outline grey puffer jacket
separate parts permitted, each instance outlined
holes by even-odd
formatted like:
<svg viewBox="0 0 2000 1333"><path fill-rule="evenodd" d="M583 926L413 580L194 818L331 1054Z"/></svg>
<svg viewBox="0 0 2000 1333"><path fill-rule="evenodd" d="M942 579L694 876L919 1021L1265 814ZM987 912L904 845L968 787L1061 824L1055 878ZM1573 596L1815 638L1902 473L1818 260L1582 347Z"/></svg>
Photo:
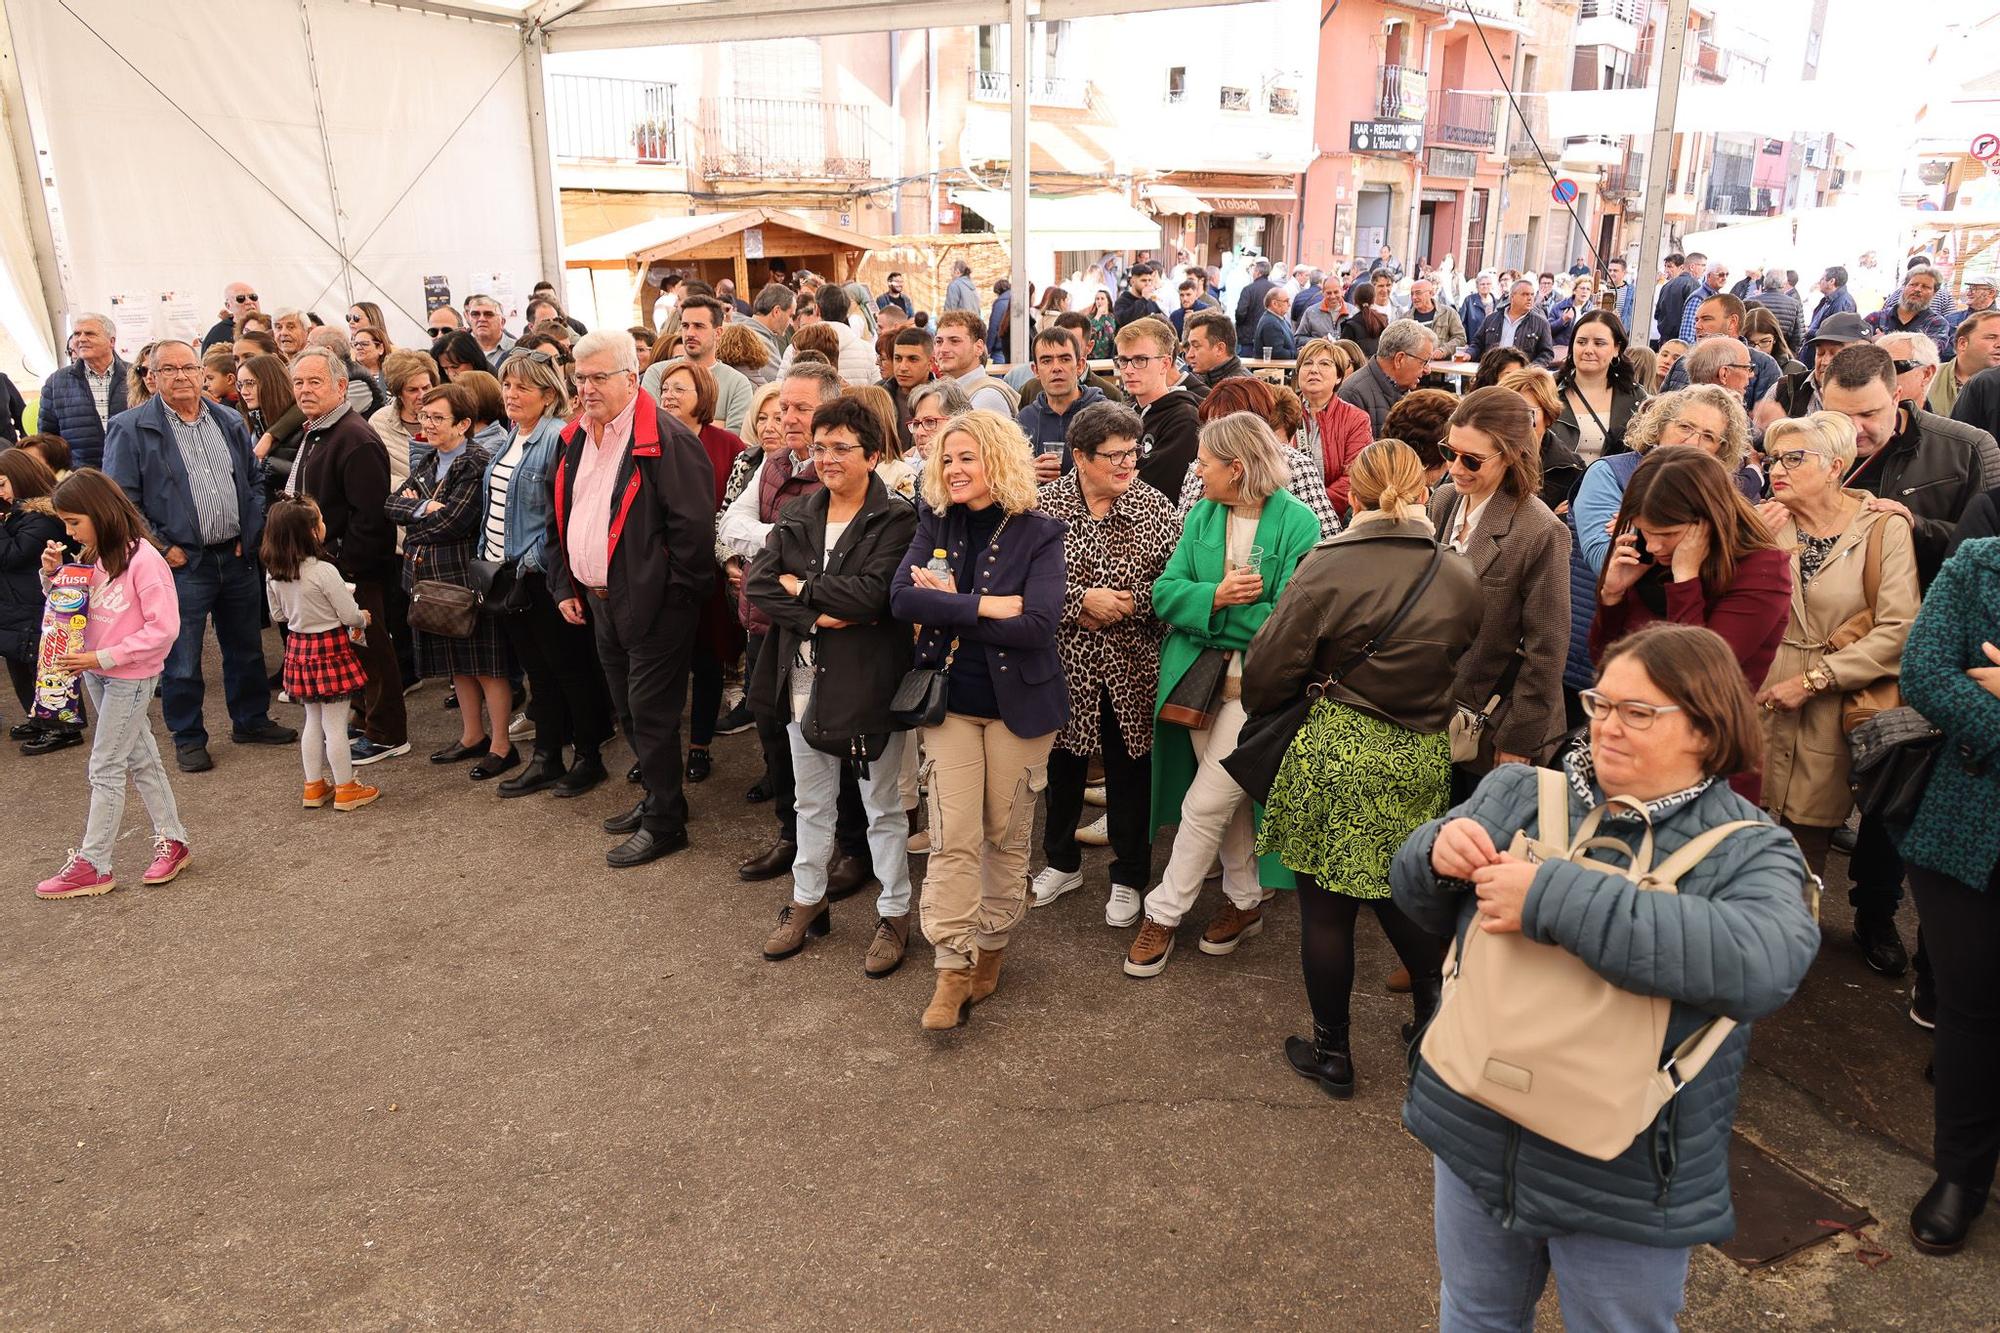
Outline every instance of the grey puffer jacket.
<svg viewBox="0 0 2000 1333"><path fill-rule="evenodd" d="M1578 1232L1660 1247L1683 1247L1725 1239L1735 1231L1729 1184L1728 1143L1753 1021L1773 1012L1790 998L1815 957L1820 935L1803 892L1807 871L1794 840L1723 782L1714 780L1693 798L1655 817L1656 863L1705 829L1734 820L1759 820L1765 827L1737 832L1679 882L1677 894L1641 890L1627 880L1559 860L1542 864L1525 901L1521 927L1528 938L1566 948L1614 983L1641 994L1669 996L1675 1001L1660 1059L1714 1015L1740 1022L1711 1061L1622 1155L1607 1163L1585 1158L1456 1093L1418 1058L1403 1113L1404 1125L1477 1195L1493 1218L1513 1233L1541 1237ZM1462 940L1474 917L1475 897L1457 882L1439 880L1430 863L1440 825L1457 816L1478 820L1503 850L1518 830L1536 823L1537 785L1533 768L1506 764L1487 775L1468 802L1414 832L1399 851L1390 872L1395 904L1425 929ZM1639 823L1607 820L1604 830L1636 846ZM1572 827L1590 810L1571 783Z"/></svg>

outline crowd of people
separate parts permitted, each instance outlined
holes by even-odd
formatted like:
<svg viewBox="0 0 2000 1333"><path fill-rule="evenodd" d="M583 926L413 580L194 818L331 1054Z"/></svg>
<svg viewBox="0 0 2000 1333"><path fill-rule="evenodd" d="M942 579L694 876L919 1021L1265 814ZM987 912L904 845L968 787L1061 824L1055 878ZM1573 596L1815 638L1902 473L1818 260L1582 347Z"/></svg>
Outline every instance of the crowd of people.
<svg viewBox="0 0 2000 1333"><path fill-rule="evenodd" d="M201 663L212 619L233 743L300 746L303 807L354 811L385 798L374 767L409 754L413 690L443 683L461 734L429 757L508 797L574 798L610 781L606 744L625 736L634 804L603 822L610 868L633 868L688 848L689 789L710 779L714 738L755 729L775 829L740 861L743 881L790 879L760 948L773 963L825 945L836 901L875 885L863 975L894 973L920 930L936 972L922 1027L951 1030L995 993L1025 917L1095 886L1132 978L1160 976L1193 914L1200 954L1225 958L1258 936L1279 892L1296 898L1311 1031L1284 1045L1291 1068L1336 1098L1354 1094L1355 928L1365 905L1398 955L1412 1065L1405 1124L1434 1154L1446 1327L1525 1327L1551 1268L1570 1318L1609 1327L1661 1327L1680 1307L1689 1247L1730 1233L1726 1142L1751 1022L1785 1003L1818 951L1816 881L1836 854L1848 857L1856 948L1886 978L1912 968L1895 916L1907 882L1921 919L1910 1017L1935 1033L1936 1181L1910 1218L1918 1245L1949 1253L1983 1211L2000 1143L2000 739L2000 317L1988 282L1940 313L1938 271L1916 262L1885 307L1860 315L1837 268L1809 307L1779 269L1740 295L1700 255L1673 256L1647 334L1635 335L1624 263L1562 276L1406 274L1386 252L1349 282L1243 262L1233 311L1208 269L1137 262L1074 311L1050 289L1011 365L965 271L935 315L913 310L898 273L880 293L798 274L753 296L677 276L650 326L585 332L540 288L517 335L489 296L431 310L425 346L396 346L379 307L355 304L340 329L232 283L209 335L118 356L110 320L77 316L67 365L42 386L35 432L0 454L0 641L24 715L11 734L31 756L89 744L90 807L82 843L36 892L58 900L108 892L128 779L154 824L148 885L180 875L193 856L148 714L155 692L181 774L213 769ZM1490 937L1554 946L1612 987L1667 1004L1665 1061L1701 1039L1705 1070L1609 1158L1581 1154L1527 1110L1457 1078L1445 1046L1465 1038L1466 959ZM1911 802L1856 811L1849 733L1905 703L1943 736ZM83 643L35 665L50 583L78 564L88 571ZM1678 892L1643 892L1656 850ZM265 625L282 637L282 666L267 670ZM1111 849L1101 882L1082 847ZM85 699L51 709L75 675Z"/></svg>

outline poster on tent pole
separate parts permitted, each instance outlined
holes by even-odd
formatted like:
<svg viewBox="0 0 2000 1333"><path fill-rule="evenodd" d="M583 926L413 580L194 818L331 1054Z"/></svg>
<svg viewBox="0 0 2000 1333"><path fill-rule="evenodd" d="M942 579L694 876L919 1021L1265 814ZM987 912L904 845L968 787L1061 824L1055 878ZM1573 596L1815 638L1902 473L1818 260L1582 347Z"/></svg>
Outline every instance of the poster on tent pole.
<svg viewBox="0 0 2000 1333"><path fill-rule="evenodd" d="M155 338L156 305L151 299L124 294L112 294L109 298L109 312L114 328L114 339L118 356L129 361Z"/></svg>
<svg viewBox="0 0 2000 1333"><path fill-rule="evenodd" d="M428 275L423 279L424 299L427 315L452 304L451 290L448 278L444 275Z"/></svg>
<svg viewBox="0 0 2000 1333"><path fill-rule="evenodd" d="M513 275L499 272L480 272L472 275L467 297L481 294L491 296L502 308L504 325L511 328L520 325L524 313L520 291Z"/></svg>

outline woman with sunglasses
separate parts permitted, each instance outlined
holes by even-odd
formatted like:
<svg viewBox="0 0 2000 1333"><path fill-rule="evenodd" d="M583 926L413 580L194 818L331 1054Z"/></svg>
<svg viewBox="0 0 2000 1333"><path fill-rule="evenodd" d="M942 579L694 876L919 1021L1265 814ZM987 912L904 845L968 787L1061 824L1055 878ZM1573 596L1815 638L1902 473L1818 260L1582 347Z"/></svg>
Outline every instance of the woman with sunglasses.
<svg viewBox="0 0 2000 1333"><path fill-rule="evenodd" d="M386 330L387 324L381 305L373 302L357 302L349 307L345 316L345 323L350 341L354 338L356 331L367 326L377 330ZM386 332L383 336L384 354L388 350Z"/></svg>
<svg viewBox="0 0 2000 1333"><path fill-rule="evenodd" d="M1762 803L1793 833L1814 872L1824 873L1832 832L1844 825L1855 804L1848 783L1850 754L1843 722L1850 692L1897 679L1906 639L1920 603L1911 525L1900 514L1867 508L1867 493L1842 489L1842 480L1857 454L1856 430L1846 415L1824 411L1774 423L1764 441L1774 498L1762 508L1779 550L1790 552L1793 587L1788 626L1757 697L1767 743Z"/></svg>
<svg viewBox="0 0 2000 1333"><path fill-rule="evenodd" d="M1433 493L1427 511L1443 542L1472 561L1488 600L1478 637L1458 662L1453 694L1478 754L1455 765L1455 792L1466 791L1495 764L1537 762L1552 751L1566 728L1560 680L1569 627L1568 531L1540 498L1540 438L1535 413L1517 393L1495 386L1472 391L1453 412L1445 447L1446 482Z"/></svg>
<svg viewBox="0 0 2000 1333"><path fill-rule="evenodd" d="M1718 1015L1737 1021L1710 1062L1616 1157L1600 1160L1572 1151L1453 1089L1422 1053L1414 1063L1402 1123L1434 1156L1434 1235L1440 1275L1441 1329L1529 1329L1552 1271L1570 1328L1670 1330L1683 1304L1691 1248L1732 1235L1729 1143L1753 1023L1784 1005L1803 979L1819 945L1819 931L1802 888L1807 874L1792 839L1718 778L1759 765L1760 731L1731 648L1710 630L1660 623L1612 646L1600 677L1584 696L1590 719L1588 743L1571 749L1561 764L1569 827L1602 809L1602 835L1636 850L1645 836L1661 859L1725 822L1746 821L1666 892L1649 892L1625 876L1566 861L1533 862L1504 854L1517 833L1538 831L1539 777L1523 767L1500 768L1484 779L1470 801L1410 835L1389 870L1394 903L1420 927L1466 946L1476 933L1519 937L1570 954L1617 987L1670 1000L1659 1062ZM1616 851L1591 853L1618 863Z"/></svg>
<svg viewBox="0 0 2000 1333"><path fill-rule="evenodd" d="M499 796L512 799L550 788L560 797L580 796L606 779L600 748L612 733L611 704L590 628L570 623L559 612L546 584L547 543L552 531L553 475L571 402L558 364L545 352L512 354L502 365L499 386L511 430L484 469L479 559L511 564L511 580L526 598L523 610L494 617L529 680L528 716L535 725L533 754L525 769L497 786Z"/></svg>
<svg viewBox="0 0 2000 1333"><path fill-rule="evenodd" d="M385 358L394 350L387 335L378 325L360 325L353 330L350 340L350 347L355 364L378 382L382 379L382 368Z"/></svg>
<svg viewBox="0 0 2000 1333"><path fill-rule="evenodd" d="M1773 541L1765 522L1736 489L1722 463L1697 449L1673 448L1654 452L1634 472L1615 524L1611 551L1597 584L1597 610L1590 637L1591 657L1602 662L1607 649L1627 634L1657 621L1705 626L1719 634L1737 655L1749 691L1762 689L1789 619L1792 589L1789 558ZM1760 774L1748 772L1731 775L1732 784L1749 800L1759 799Z"/></svg>

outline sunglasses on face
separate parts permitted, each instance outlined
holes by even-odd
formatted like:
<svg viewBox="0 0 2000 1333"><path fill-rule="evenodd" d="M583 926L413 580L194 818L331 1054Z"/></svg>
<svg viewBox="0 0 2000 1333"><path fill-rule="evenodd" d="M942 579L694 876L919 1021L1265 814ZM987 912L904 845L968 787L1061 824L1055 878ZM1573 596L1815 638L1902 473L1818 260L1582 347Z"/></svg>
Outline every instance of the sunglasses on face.
<svg viewBox="0 0 2000 1333"><path fill-rule="evenodd" d="M360 325L363 321L363 317L349 312L345 317L346 322L352 325Z"/></svg>
<svg viewBox="0 0 2000 1333"><path fill-rule="evenodd" d="M1448 463L1455 461L1462 463L1467 471L1476 473L1487 463L1498 459L1499 455L1480 455L1457 450L1448 445L1439 445L1440 455Z"/></svg>
<svg viewBox="0 0 2000 1333"><path fill-rule="evenodd" d="M1925 363L1913 360L1897 359L1893 363L1896 374L1901 375L1921 368Z"/></svg>
<svg viewBox="0 0 2000 1333"><path fill-rule="evenodd" d="M242 304L246 304L256 302L260 299L256 293L237 295L231 298L233 303Z"/></svg>

